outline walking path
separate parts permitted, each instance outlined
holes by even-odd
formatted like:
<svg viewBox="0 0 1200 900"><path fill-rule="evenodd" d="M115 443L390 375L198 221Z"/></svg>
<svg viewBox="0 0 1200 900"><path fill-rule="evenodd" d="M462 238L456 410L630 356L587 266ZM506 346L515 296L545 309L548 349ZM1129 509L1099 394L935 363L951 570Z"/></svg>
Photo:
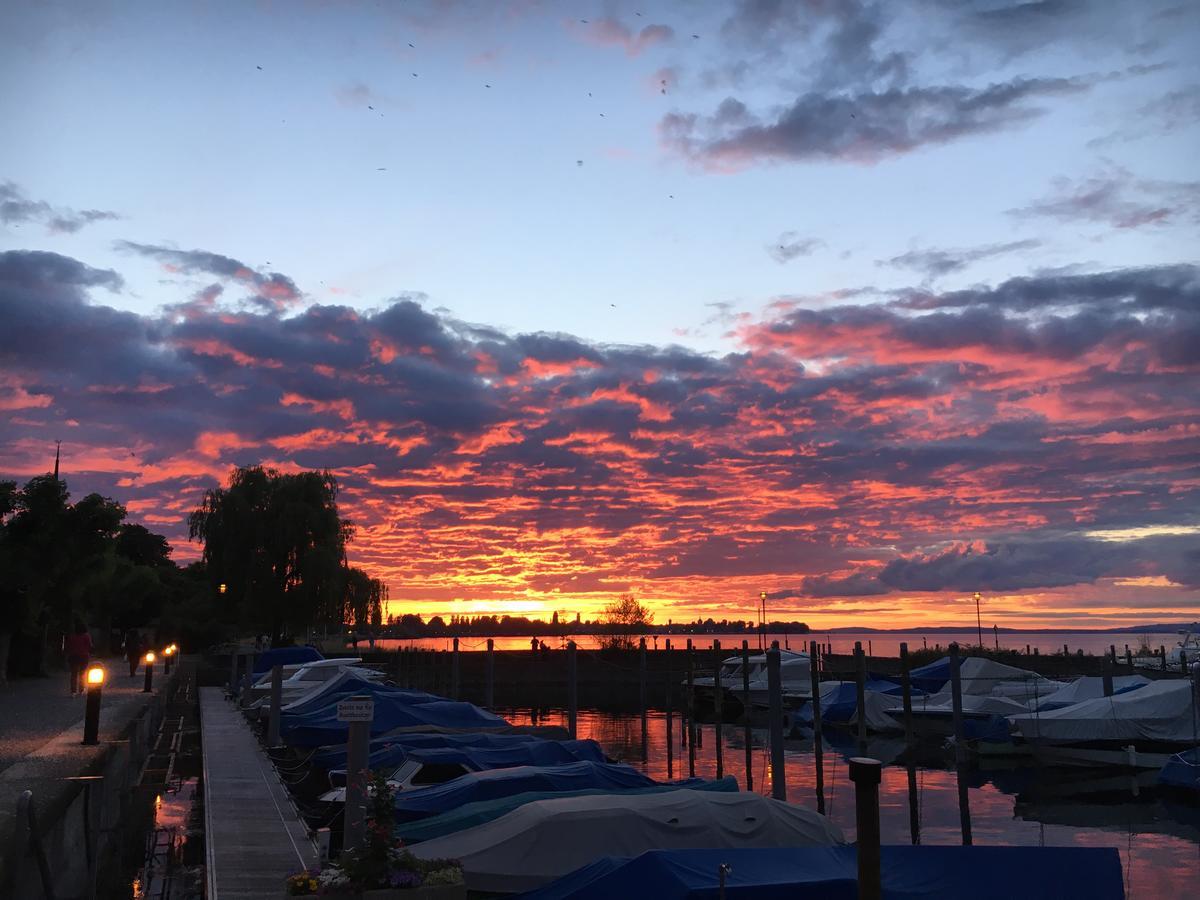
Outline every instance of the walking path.
<svg viewBox="0 0 1200 900"><path fill-rule="evenodd" d="M283 896L286 876L318 864L316 850L292 806L287 793L241 712L225 698L221 688L200 688L205 800L208 900L229 900Z"/></svg>

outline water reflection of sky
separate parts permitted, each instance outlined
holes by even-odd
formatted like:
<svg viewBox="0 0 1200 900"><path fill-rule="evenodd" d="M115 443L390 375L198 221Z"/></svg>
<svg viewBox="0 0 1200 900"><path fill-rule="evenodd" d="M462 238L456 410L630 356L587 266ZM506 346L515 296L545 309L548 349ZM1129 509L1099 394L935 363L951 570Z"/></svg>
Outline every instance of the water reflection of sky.
<svg viewBox="0 0 1200 900"><path fill-rule="evenodd" d="M1133 777L1109 771L1040 769L994 761L965 774L973 843L994 845L1111 846L1120 849L1129 899L1192 896L1200 873L1200 808L1175 802L1152 790L1153 776L1141 776L1136 797ZM665 714L656 711L648 717L646 763L642 761L640 716L581 710L578 717L578 737L596 739L610 755L662 779L669 777ZM916 768L914 776L919 842L926 844L958 844L962 842L957 773L951 769ZM834 733L834 741L842 750L827 745L824 756L826 813L854 840L854 793L847 775L846 757L857 754L852 740L839 739ZM911 842L909 771L900 765L884 767L881 788L881 827L884 843ZM814 758L811 741L789 741L786 762L788 800L816 809ZM742 725L725 725L723 731L723 771L745 785L746 759ZM762 794L770 791L765 730L752 732L753 788ZM705 724L696 748L696 775L716 776L714 725ZM671 775L678 777L688 774L688 751L681 744L681 722L674 718ZM873 742L867 753L889 762L900 751L903 742L887 739ZM554 709L536 718L542 724L566 724L565 713ZM513 723L524 724L533 720L528 709L503 712Z"/></svg>

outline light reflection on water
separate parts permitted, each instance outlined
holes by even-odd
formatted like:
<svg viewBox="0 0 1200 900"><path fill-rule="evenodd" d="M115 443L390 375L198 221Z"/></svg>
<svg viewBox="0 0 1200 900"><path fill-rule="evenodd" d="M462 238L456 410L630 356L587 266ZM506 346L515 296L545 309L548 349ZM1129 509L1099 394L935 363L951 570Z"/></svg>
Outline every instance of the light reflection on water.
<svg viewBox="0 0 1200 900"><path fill-rule="evenodd" d="M1153 774L1140 776L1136 797L1133 776L1110 770L1056 769L985 760L981 769L965 773L973 843L994 845L1111 846L1120 850L1130 900L1193 895L1200 875L1200 808L1185 805L1153 790ZM657 779L668 779L666 714L652 710L647 722L647 763L642 761L640 716L580 709L578 716L578 737L596 739L610 756L628 763ZM916 768L915 772L918 842L925 844L958 844L962 842L957 775L953 769ZM824 753L826 813L854 840L854 792L847 776L847 758L858 753L853 741L832 732ZM880 789L881 827L884 843L911 842L909 771L900 765L885 765ZM789 741L786 756L787 793L789 801L816 809L814 758L811 741ZM723 773L735 776L744 788L746 764L742 725L723 726ZM757 792L770 793L765 729L753 730L752 779ZM714 725L702 724L696 750L696 775L710 778L716 775ZM567 724L563 710L542 711L535 715L528 709L497 710L515 724ZM688 774L688 750L681 745L681 723L677 714L673 721L672 775L677 778ZM901 740L884 738L872 741L866 754L890 762L904 746Z"/></svg>

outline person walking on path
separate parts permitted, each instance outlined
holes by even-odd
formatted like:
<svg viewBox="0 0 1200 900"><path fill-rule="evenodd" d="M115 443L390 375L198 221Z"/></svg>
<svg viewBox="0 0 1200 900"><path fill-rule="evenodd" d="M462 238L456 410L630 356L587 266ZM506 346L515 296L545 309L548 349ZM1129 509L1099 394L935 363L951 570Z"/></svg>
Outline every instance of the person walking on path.
<svg viewBox="0 0 1200 900"><path fill-rule="evenodd" d="M129 669L130 677L135 677L142 653L142 640L138 631L132 627L126 630L124 637L124 651L129 664Z"/></svg>
<svg viewBox="0 0 1200 900"><path fill-rule="evenodd" d="M76 620L73 633L66 637L64 646L70 677L70 686L72 695L83 692L83 673L86 668L93 649L91 637L82 621Z"/></svg>

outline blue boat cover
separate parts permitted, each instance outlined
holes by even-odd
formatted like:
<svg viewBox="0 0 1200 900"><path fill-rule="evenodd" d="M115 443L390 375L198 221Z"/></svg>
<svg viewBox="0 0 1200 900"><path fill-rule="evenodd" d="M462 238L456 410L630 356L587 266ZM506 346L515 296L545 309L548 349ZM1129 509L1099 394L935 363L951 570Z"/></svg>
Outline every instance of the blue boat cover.
<svg viewBox="0 0 1200 900"><path fill-rule="evenodd" d="M1004 716L994 715L985 719L967 718L963 720L963 736L969 740L980 740L991 743L1013 743L1010 724Z"/></svg>
<svg viewBox="0 0 1200 900"><path fill-rule="evenodd" d="M384 761L377 766L372 762L372 768L392 770L406 760L414 760L435 765L462 765L469 771L480 771L521 766L554 766L586 760L603 763L606 759L599 743L587 740L568 742L541 741L496 748L472 747L438 747L415 748L393 747L393 752L385 754ZM330 770L330 784L335 787L345 785L345 768Z"/></svg>
<svg viewBox="0 0 1200 900"><path fill-rule="evenodd" d="M714 899L718 896L718 866L729 864L724 897L751 900L857 900L857 855L855 846L781 848L743 848L723 850L654 850L631 859L605 858L522 896L528 900L605 900L616 897L652 897L656 900ZM1090 900L1124 900L1124 890L1120 858L1116 847L882 846L881 851L882 896L887 900L1006 900L1018 894L1025 900L1057 900L1064 897L1086 897Z"/></svg>
<svg viewBox="0 0 1200 900"><path fill-rule="evenodd" d="M374 697L387 695L414 703L446 699L423 691L402 689L366 679L355 673L344 672L328 683L329 686L317 695L306 700L295 701L281 713L281 721L295 721L296 717L329 707L336 707L337 701L353 695L364 695Z"/></svg>
<svg viewBox="0 0 1200 900"><path fill-rule="evenodd" d="M1157 780L1159 784L1166 786L1185 789L1200 797L1200 748L1193 748L1171 757L1159 774Z"/></svg>
<svg viewBox="0 0 1200 900"><path fill-rule="evenodd" d="M470 703L442 700L422 701L396 694L374 693L374 718L369 732L373 736L385 734L397 729L408 729L420 731L476 731L509 727L507 721ZM347 741L348 725L337 720L337 702L302 715L281 717L281 736L286 743L296 747L318 747Z"/></svg>
<svg viewBox="0 0 1200 900"><path fill-rule="evenodd" d="M934 662L910 671L910 683L914 688L918 688L929 693L938 693L949 681L951 676L950 669L950 658L946 656Z"/></svg>
<svg viewBox="0 0 1200 900"><path fill-rule="evenodd" d="M407 822L446 812L468 803L511 796L532 791L561 792L588 789L626 789L652 786L656 782L628 765L582 761L570 764L548 767L526 766L470 773L442 784L403 792L397 795L395 805L397 822Z"/></svg>
<svg viewBox="0 0 1200 900"><path fill-rule="evenodd" d="M525 804L541 800L576 796L608 794L635 795L659 793L683 789L702 791L735 792L739 790L736 778L728 776L721 779L709 781L697 778L672 783L625 790L584 789L564 792L529 792L493 800L477 801L435 816L398 825L395 833L407 843L414 843L439 837L492 821Z"/></svg>
<svg viewBox="0 0 1200 900"><path fill-rule="evenodd" d="M459 747L502 748L540 741L547 739L526 733L515 734L486 732L476 733L418 733L379 736L371 739L369 746L369 767L374 770L386 766L399 754L403 755L409 749ZM321 748L310 758L310 762L318 768L327 770L345 766L346 758L346 745L340 744Z"/></svg>
<svg viewBox="0 0 1200 900"><path fill-rule="evenodd" d="M319 650L314 647L306 645L284 647L267 650L256 654L253 670L254 674L266 673L276 665L295 665L325 659Z"/></svg>

